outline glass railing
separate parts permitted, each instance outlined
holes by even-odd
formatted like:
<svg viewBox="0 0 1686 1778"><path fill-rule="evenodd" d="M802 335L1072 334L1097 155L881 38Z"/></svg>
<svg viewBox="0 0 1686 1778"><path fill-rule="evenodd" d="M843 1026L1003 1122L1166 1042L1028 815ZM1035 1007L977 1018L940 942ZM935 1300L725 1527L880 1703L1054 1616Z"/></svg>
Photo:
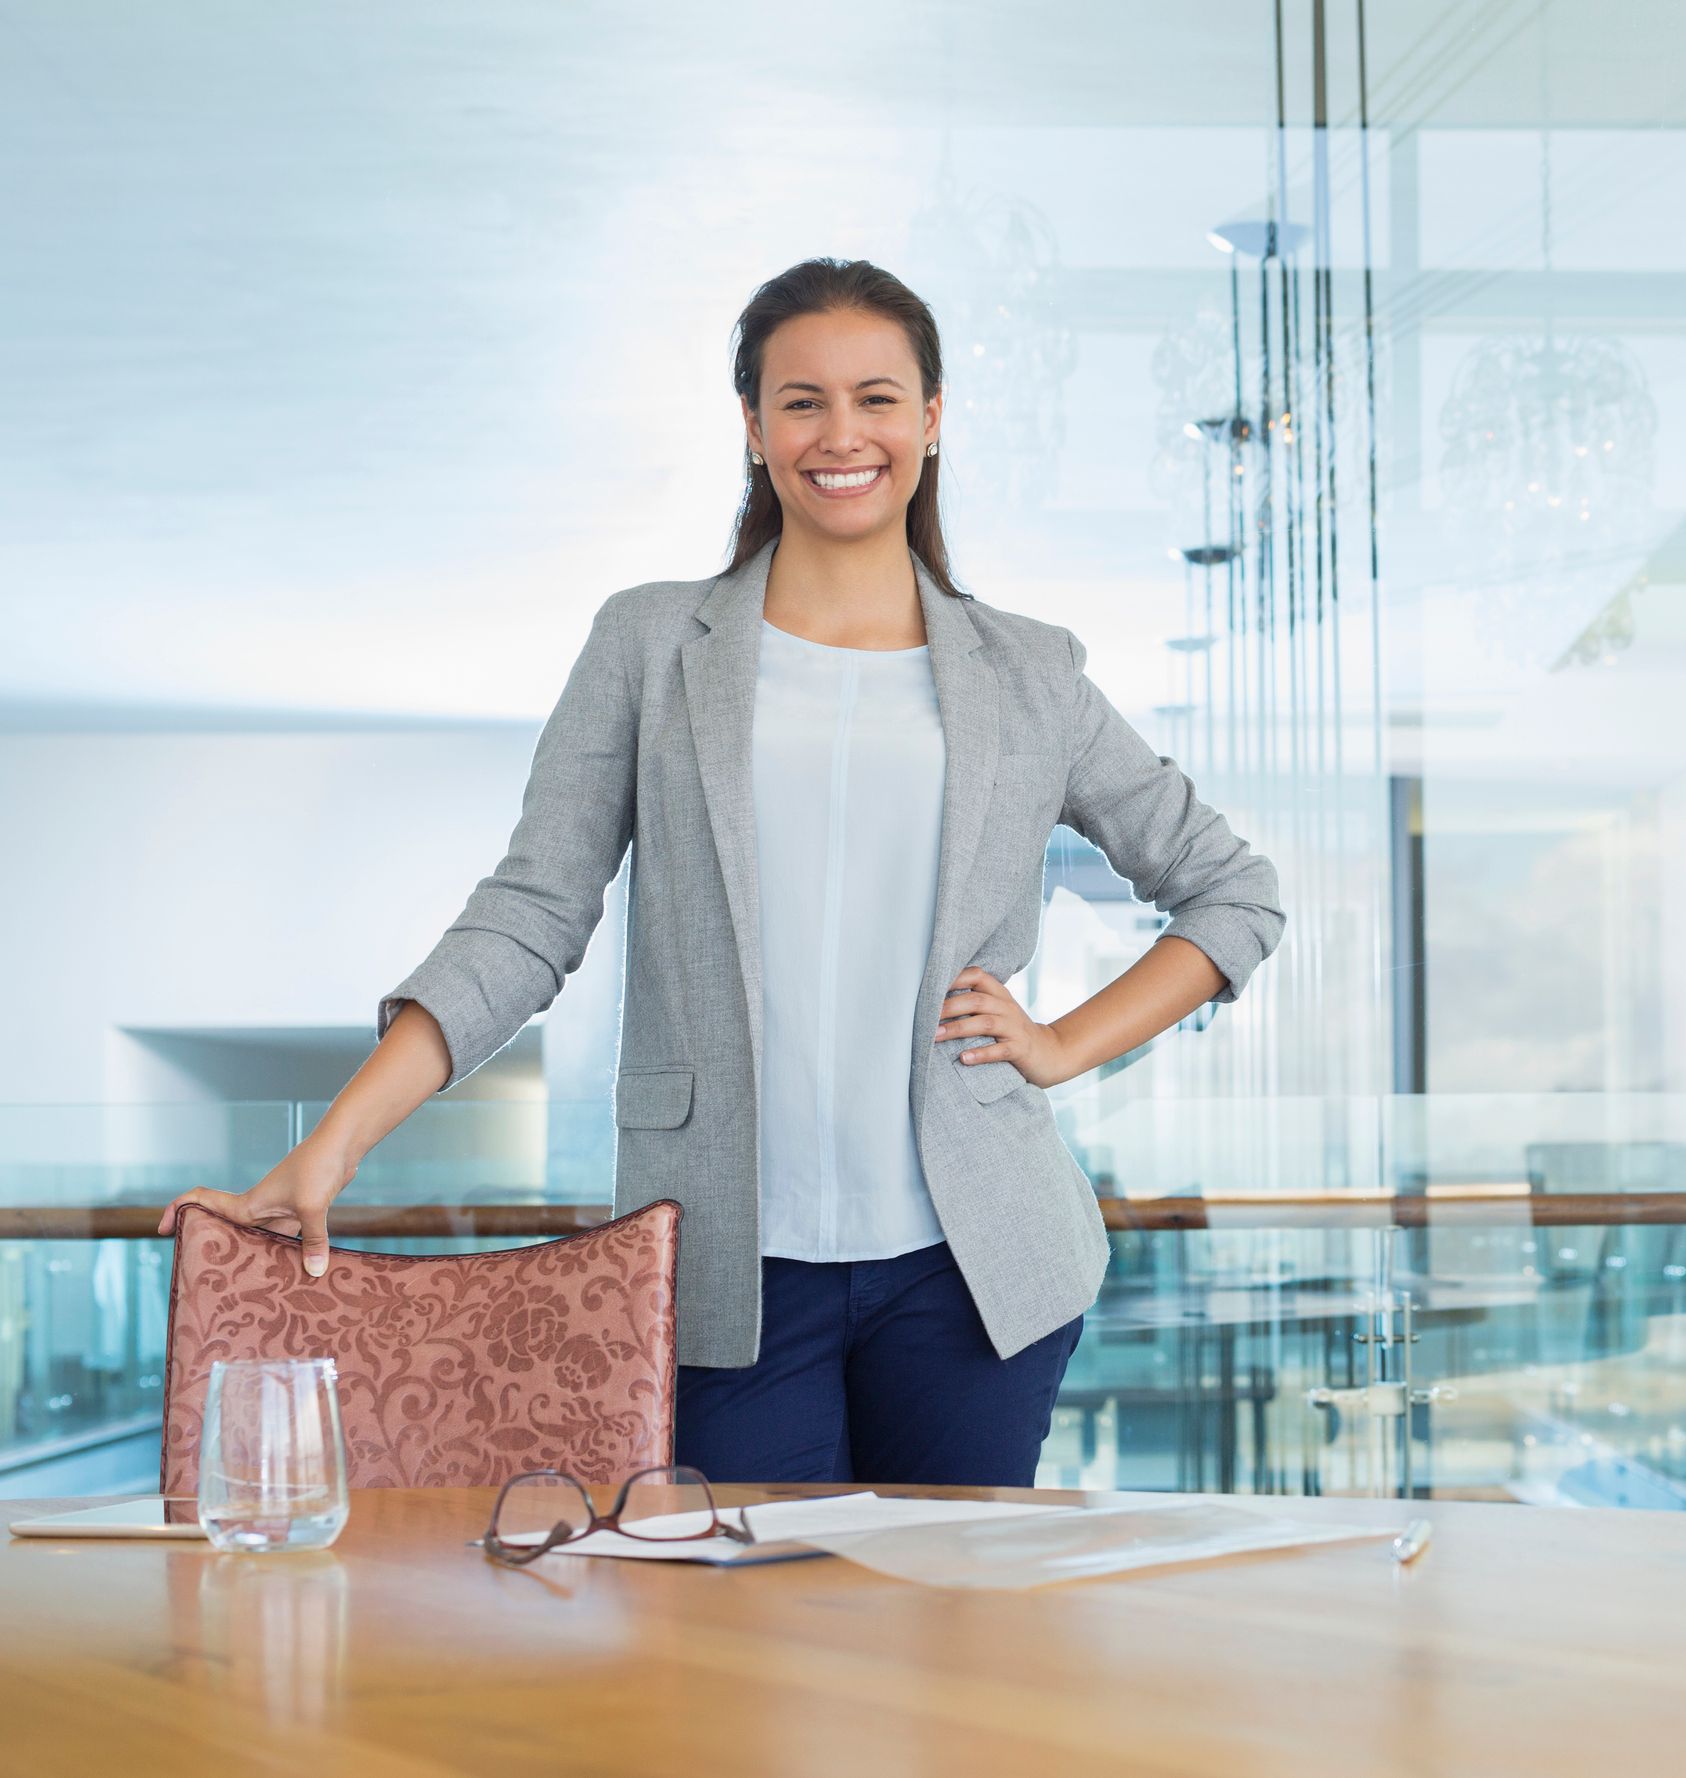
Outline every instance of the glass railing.
<svg viewBox="0 0 1686 1778"><path fill-rule="evenodd" d="M1092 1178L1112 1230L1113 1264L1067 1374L1037 1479L1046 1485L1275 1493L1346 1493L1681 1508L1686 1492L1686 1098L1664 1095L1562 1095L1320 1100L1116 1100L1119 1085L1083 1080L1051 1095L1063 1136ZM0 1494L97 1492L154 1485L171 1249L124 1208L156 1206L190 1185L249 1186L321 1117L323 1104L0 1107ZM378 1232L384 1208L443 1206L427 1234L336 1236L386 1251L470 1250L537 1239L544 1206L608 1206L614 1130L606 1102L442 1101L426 1103L369 1157L337 1209ZM532 1233L464 1234L471 1211L502 1207L532 1216Z"/></svg>

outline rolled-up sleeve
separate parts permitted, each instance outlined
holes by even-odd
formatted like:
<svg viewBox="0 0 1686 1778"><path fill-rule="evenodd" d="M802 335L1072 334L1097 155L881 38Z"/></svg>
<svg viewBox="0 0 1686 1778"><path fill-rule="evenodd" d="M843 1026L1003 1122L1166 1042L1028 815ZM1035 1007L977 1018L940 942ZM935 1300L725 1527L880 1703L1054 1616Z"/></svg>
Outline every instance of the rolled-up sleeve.
<svg viewBox="0 0 1686 1778"><path fill-rule="evenodd" d="M1276 949L1286 925L1275 866L1232 831L1224 816L1200 800L1190 779L1171 758L1158 755L1085 674L1086 647L1068 630L1075 679L1071 752L1065 799L1058 819L1100 849L1138 898L1173 916L1160 936L1179 936L1198 946L1222 972L1226 982L1211 998L1225 1004L1235 1002L1255 968Z"/></svg>
<svg viewBox="0 0 1686 1778"><path fill-rule="evenodd" d="M531 1018L554 1002L566 976L578 967L604 910L605 891L617 874L634 830L637 718L615 594L600 607L566 684L538 739L517 824L496 870L476 884L465 906L421 964L378 1001L376 1043L406 999L422 1004L438 1023L450 1052L451 1074L439 1091L446 1091L511 1041Z"/></svg>

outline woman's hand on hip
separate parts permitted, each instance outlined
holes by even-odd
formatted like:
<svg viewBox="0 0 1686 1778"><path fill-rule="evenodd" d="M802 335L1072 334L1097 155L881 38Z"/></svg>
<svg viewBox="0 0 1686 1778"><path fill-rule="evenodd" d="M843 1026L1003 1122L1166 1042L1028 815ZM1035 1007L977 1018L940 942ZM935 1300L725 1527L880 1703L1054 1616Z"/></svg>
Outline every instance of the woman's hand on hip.
<svg viewBox="0 0 1686 1778"><path fill-rule="evenodd" d="M975 1035L987 1035L996 1039L992 1045L979 1045L960 1053L962 1066L977 1061L1011 1061L1028 1082L1045 1088L1059 1084L1070 1075L1063 1065L1063 1048L1059 1036L1047 1025L1033 1021L999 980L981 967L969 966L958 974L944 998L941 1020L934 1041L939 1042Z"/></svg>

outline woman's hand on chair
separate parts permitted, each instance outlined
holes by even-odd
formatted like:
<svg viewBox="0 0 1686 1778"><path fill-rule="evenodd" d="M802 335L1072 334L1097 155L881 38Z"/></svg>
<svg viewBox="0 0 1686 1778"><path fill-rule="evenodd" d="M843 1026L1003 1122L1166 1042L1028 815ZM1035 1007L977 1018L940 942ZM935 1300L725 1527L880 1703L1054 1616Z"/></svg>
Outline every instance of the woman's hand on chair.
<svg viewBox="0 0 1686 1778"><path fill-rule="evenodd" d="M356 1165L331 1148L314 1145L308 1136L251 1188L238 1194L200 1186L182 1192L165 1207L157 1233L165 1236L174 1234L177 1210L193 1202L242 1224L271 1228L302 1239L304 1270L313 1277L326 1272L329 1258L327 1211L334 1199L356 1174Z"/></svg>

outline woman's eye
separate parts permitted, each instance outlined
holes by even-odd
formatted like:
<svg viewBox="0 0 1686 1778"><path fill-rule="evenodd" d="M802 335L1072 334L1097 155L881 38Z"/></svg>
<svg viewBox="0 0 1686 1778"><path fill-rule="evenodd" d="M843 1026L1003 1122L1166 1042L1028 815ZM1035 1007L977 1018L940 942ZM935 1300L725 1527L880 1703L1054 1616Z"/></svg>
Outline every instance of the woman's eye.
<svg viewBox="0 0 1686 1778"><path fill-rule="evenodd" d="M803 405L813 405L809 398L800 398L787 405L787 411L793 411ZM883 401L887 403L893 403L895 398L879 395L874 395L866 399L873 401Z"/></svg>

